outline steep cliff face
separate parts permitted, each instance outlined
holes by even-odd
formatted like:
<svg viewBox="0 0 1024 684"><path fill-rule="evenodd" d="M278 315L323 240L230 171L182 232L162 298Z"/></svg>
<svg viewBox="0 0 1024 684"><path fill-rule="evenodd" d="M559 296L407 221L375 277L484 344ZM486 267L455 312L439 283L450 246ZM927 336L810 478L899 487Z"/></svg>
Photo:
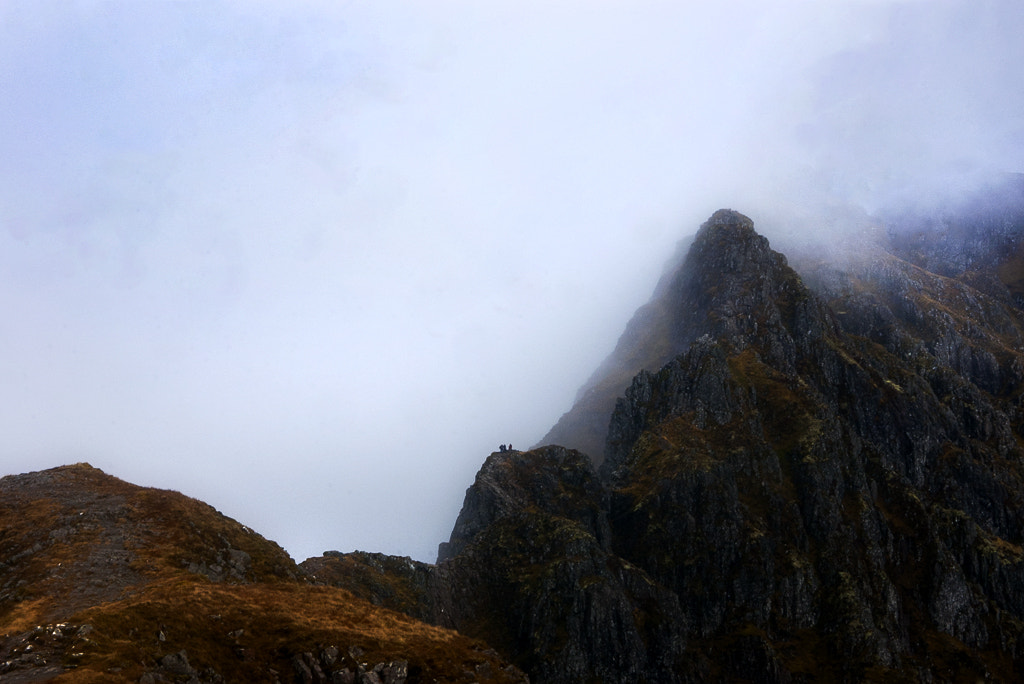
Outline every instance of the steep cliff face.
<svg viewBox="0 0 1024 684"><path fill-rule="evenodd" d="M572 409L561 417L541 442L564 444L585 451L598 465L604 460L608 425L617 400L629 386L634 376L641 371L655 372L688 348L698 335L713 332L720 335L748 336L781 323L781 316L794 313L766 310L763 305L773 306L777 293L761 291L766 282L783 287L773 279L757 279L762 269L773 272L787 263L783 256L764 248L768 242L759 234L754 241L730 239L752 228L750 219L734 211L722 210L711 217L705 226L716 226L717 244L708 244L702 239L685 239L680 243L681 253L673 256L650 301L634 314L612 353L582 388ZM790 271L787 277L791 280L797 276ZM708 258L715 259L715 264L705 263Z"/></svg>
<svg viewBox="0 0 1024 684"><path fill-rule="evenodd" d="M695 241L694 284L715 272L725 298L694 308L694 325L708 332L657 374L640 373L617 406L610 425L606 471L613 491L610 509L618 554L644 568L678 595L693 628L691 654L713 673L725 640L753 630L774 672L819 674L848 679L909 676L955 656L966 670L1010 677L1021 656L1016 646L1024 604L997 586L1015 586L1021 579L1021 456L1012 409L992 393L1014 398L1020 393L1019 356L1010 346L1020 340L1016 313L986 295L890 259L870 262L890 279L865 278L900 308L891 314L875 300L835 315L745 226L722 232L709 222ZM979 325L999 321L1006 336L995 355L987 346L995 343ZM751 292L758 303L743 312L721 306ZM722 251L714 245L724 238L732 246ZM741 660L750 643L737 642Z"/></svg>
<svg viewBox="0 0 1024 684"><path fill-rule="evenodd" d="M665 279L644 315L658 318L649 330L631 332L648 349L673 350L661 368L637 372L610 414L600 475L594 476L582 455L556 447L490 457L476 480L432 578L434 600L444 595L445 623L484 638L527 670L535 681L897 681L1016 680L1024 671L1024 451L1021 447L1024 327L1019 289L1024 213L1009 208L974 226L954 214L925 240L900 226L838 259L803 258L799 275L738 212L720 211L702 226L680 268Z"/></svg>
<svg viewBox="0 0 1024 684"><path fill-rule="evenodd" d="M531 681L670 681L682 640L685 619L674 596L651 580L645 572L613 554L603 488L586 455L557 446L532 451L491 454L471 487L449 543L441 549L445 557L435 570L440 621L444 624L484 639L530 672Z"/></svg>

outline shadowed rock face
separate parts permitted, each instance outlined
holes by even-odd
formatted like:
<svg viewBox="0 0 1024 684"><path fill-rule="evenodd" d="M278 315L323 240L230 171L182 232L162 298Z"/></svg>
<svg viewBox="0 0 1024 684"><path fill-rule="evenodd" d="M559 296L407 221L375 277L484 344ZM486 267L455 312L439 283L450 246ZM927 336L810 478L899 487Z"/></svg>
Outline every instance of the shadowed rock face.
<svg viewBox="0 0 1024 684"><path fill-rule="evenodd" d="M961 658L967 671L1011 675L1021 656L1016 645L1024 603L992 585L1017 585L1021 579L1022 478L1017 399L1020 393L1019 311L980 291L933 276L892 258L863 266L884 272L888 282L869 281L878 289L876 306L845 307L838 317L745 226L719 232L711 222L702 229L691 252L723 274L711 296L699 297L699 288L682 291L684 301L694 301L692 325L707 332L657 373L640 373L617 405L610 423L605 473L610 488L615 552L649 572L678 596L691 625L689 654L728 679L710 648L752 630L758 639L732 642L736 663L746 659L750 648L767 655L773 672L852 679L905 677L949 658ZM700 284L710 275L699 266L688 282Z"/></svg>
<svg viewBox="0 0 1024 684"><path fill-rule="evenodd" d="M855 252L828 258L804 254L793 269L743 215L723 209L702 225L680 266L664 278L653 301L631 321L617 360L668 356L659 366L634 373L607 414L603 461L596 472L582 453L556 447L492 455L484 464L436 566L421 568L424 601L436 621L483 638L541 682L620 681L1016 681L1024 665L1024 456L1022 448L1024 215L1012 202L972 224L974 213L949 214L926 238L898 227L873 233Z"/></svg>
<svg viewBox="0 0 1024 684"><path fill-rule="evenodd" d="M677 656L682 650L686 620L673 593L655 583L647 573L612 553L605 489L585 454L560 447L547 447L531 451L492 453L470 489L450 541L441 548L442 560L434 567L364 554L332 554L302 563L306 569L318 568L317 576L387 607L409 611L407 596L415 595L420 602L411 609L415 614L482 639L530 672L531 681L674 681ZM327 576L326 566L344 570Z"/></svg>
<svg viewBox="0 0 1024 684"><path fill-rule="evenodd" d="M604 491L586 455L580 452L559 447L550 447L527 452L513 451L491 454L477 475L475 483L467 492L465 501L448 543L440 545L439 561L458 555L482 532L499 520L515 516L532 507L547 515L574 521L601 546L608 547L610 534L603 508Z"/></svg>
<svg viewBox="0 0 1024 684"><path fill-rule="evenodd" d="M435 568L434 587L441 623L476 634L530 670L531 681L671 681L675 656L681 649L685 619L673 594L654 583L645 572L612 553L605 490L584 453L548 446L534 451L491 454L469 491L451 539L442 551L450 555Z"/></svg>

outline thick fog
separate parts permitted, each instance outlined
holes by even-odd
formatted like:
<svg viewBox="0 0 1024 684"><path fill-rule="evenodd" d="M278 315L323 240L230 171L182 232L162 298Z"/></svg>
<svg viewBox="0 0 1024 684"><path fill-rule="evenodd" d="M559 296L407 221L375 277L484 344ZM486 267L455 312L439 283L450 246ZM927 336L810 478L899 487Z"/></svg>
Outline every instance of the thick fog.
<svg viewBox="0 0 1024 684"><path fill-rule="evenodd" d="M1024 170L1024 2L941 2L348 2L255 3L15 2L0 7L0 475L87 461L122 479L194 495L280 543L299 560L329 549L382 551L430 561L448 534L479 464L500 444L531 445L570 407L576 390L611 349L632 311L646 300L674 246L717 208L730 206L768 224L788 215L819 240L845 211L931 201L969 188L992 173Z"/></svg>

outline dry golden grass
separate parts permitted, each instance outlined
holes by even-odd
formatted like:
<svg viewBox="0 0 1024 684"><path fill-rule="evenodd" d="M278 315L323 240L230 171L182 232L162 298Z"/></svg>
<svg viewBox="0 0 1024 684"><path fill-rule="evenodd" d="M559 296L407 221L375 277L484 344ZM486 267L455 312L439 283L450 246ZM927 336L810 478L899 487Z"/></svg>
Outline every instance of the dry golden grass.
<svg viewBox="0 0 1024 684"><path fill-rule="evenodd" d="M231 673L230 681L259 681L270 669L289 670L292 657L335 645L344 655L352 645L364 651L359 660L368 663L408 660L411 673L426 673L443 681L459 681L477 665L488 662L497 674L502 665L483 643L370 604L342 589L293 583L229 585L182 573L150 584L145 591L127 599L89 609L73 617L75 624L90 623L92 644L85 648L79 668L62 676L61 682L93 681L87 678L114 670L130 681L155 668L161 657L187 649L190 664L199 671L210 668L222 674ZM356 663L349 658L348 664L353 671Z"/></svg>
<svg viewBox="0 0 1024 684"><path fill-rule="evenodd" d="M19 602L9 610L2 623L2 631L9 634L28 631L44 621L39 618L49 612L53 604L52 598L46 597Z"/></svg>
<svg viewBox="0 0 1024 684"><path fill-rule="evenodd" d="M0 479L0 556L5 562L0 580L0 656L37 626L61 622L89 626L87 632L39 643L49 661L75 665L55 681L79 683L137 681L145 672L157 670L162 657L186 650L191 667L200 672L218 673L228 682L272 681L271 668L291 681L295 657L336 646L353 671L357 663L347 654L350 647L361 649L360 663L409 661L409 681L475 681L477 665L494 674L490 681L514 681L514 676L485 644L376 606L339 588L310 585L289 556L278 546L201 502L176 492L133 486L82 464Z"/></svg>
<svg viewBox="0 0 1024 684"><path fill-rule="evenodd" d="M275 580L300 575L296 565L281 548L222 515L208 505L175 492L138 487L109 476L83 463L0 480L0 555L6 562L0 595L0 629L9 631L66 618L69 613L102 602L115 600L144 588L151 579L190 565L204 567L216 566L230 549L246 552L251 560L248 572L237 580Z"/></svg>

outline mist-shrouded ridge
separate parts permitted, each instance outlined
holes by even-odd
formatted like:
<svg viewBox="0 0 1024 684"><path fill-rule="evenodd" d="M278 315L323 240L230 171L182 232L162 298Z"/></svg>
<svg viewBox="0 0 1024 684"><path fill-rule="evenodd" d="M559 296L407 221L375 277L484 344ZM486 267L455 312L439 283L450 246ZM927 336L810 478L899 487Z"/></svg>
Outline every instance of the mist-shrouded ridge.
<svg viewBox="0 0 1024 684"><path fill-rule="evenodd" d="M959 276L970 268L989 264L1003 240L1012 245L1024 208L1024 174L1005 174L992 178L969 193L957 193L927 205L902 203L873 217L861 213L839 214L832 241L804 240L786 228L784 218L776 227L782 244L793 249L793 266L804 274L817 274L825 263L834 268L866 268L866 264L893 254L945 276ZM649 301L634 313L614 349L578 392L571 409L562 416L536 446L557 444L585 452L598 466L604 461L608 423L617 402L640 370L656 371L687 348L694 336L685 329L690 306L680 298L681 284L698 265L700 254L690 253L692 238L684 239ZM719 211L705 226L727 213Z"/></svg>
<svg viewBox="0 0 1024 684"><path fill-rule="evenodd" d="M615 348L580 390L572 407L541 440L540 444L557 444L582 451L590 456L596 465L600 465L605 457L608 423L617 402L640 370L655 371L686 350L700 329L692 320L696 313L695 297L699 297L701 286L690 283L694 273L699 272L703 251L692 237L682 240L658 284L650 301L638 309L628 323ZM749 218L731 210L719 210L700 227L698 237L716 226L737 224L751 231L753 225Z"/></svg>

